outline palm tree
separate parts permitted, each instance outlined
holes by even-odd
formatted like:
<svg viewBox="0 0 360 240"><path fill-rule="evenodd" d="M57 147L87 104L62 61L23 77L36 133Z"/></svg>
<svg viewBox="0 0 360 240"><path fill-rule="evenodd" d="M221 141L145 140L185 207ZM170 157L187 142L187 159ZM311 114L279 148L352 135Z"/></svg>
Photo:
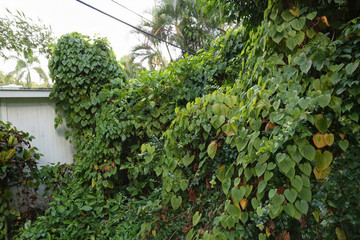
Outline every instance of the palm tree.
<svg viewBox="0 0 360 240"><path fill-rule="evenodd" d="M158 44L151 43L147 42L149 43L145 43L135 46L132 50L132 54L134 58L134 59L139 58L140 58L140 63L143 64L147 59L147 63L151 71L152 70L156 70L165 69L168 64L167 60L165 58L159 48Z"/></svg>
<svg viewBox="0 0 360 240"><path fill-rule="evenodd" d="M21 58L17 56L11 56L10 59L15 59L17 62L14 70L7 75L14 75L20 84L24 79L25 81L25 86L30 87L31 87L32 79L32 72L36 72L39 77L43 80L46 87L50 87L49 80L48 76L47 75L41 67L40 62L38 58L33 56L27 58L26 60Z"/></svg>
<svg viewBox="0 0 360 240"><path fill-rule="evenodd" d="M12 75L8 73L8 74L3 73L5 72L0 71L0 86L8 85L10 84L14 84L18 85L20 84L18 79L17 79Z"/></svg>
<svg viewBox="0 0 360 240"><path fill-rule="evenodd" d="M207 49L211 40L224 32L220 28L220 23L217 16L213 16L212 18L207 18L199 9L200 5L198 0L160 0L152 11L153 21L143 22L141 28L146 31L158 37L182 48L182 56L187 52L195 52L201 49ZM134 48L137 52L138 49L152 51L154 55L158 49L161 49L162 42L157 39L153 38L147 36L146 43L140 45ZM167 50L171 60L173 60L168 44L164 44ZM146 53L150 55L147 51Z"/></svg>
<svg viewBox="0 0 360 240"><path fill-rule="evenodd" d="M134 62L135 58L135 56L133 55L124 55L120 60L120 64L123 66L124 70L129 78L134 78L142 71L146 69L139 63Z"/></svg>

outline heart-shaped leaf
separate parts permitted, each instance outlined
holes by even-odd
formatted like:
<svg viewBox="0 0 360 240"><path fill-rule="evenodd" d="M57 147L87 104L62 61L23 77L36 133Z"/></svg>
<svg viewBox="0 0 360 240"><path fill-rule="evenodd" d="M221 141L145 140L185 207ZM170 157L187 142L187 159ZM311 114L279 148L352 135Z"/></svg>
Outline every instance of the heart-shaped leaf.
<svg viewBox="0 0 360 240"><path fill-rule="evenodd" d="M213 141L208 145L207 152L210 158L213 159L215 156L217 149L217 143L215 139L214 141Z"/></svg>
<svg viewBox="0 0 360 240"><path fill-rule="evenodd" d="M349 144L348 140L344 139L346 140L340 140L338 144L339 144L339 147L344 151L348 148Z"/></svg>
<svg viewBox="0 0 360 240"><path fill-rule="evenodd" d="M287 38L286 42L286 46L291 50L292 50L296 47L297 43L295 39L292 37L288 37L290 38Z"/></svg>
<svg viewBox="0 0 360 240"><path fill-rule="evenodd" d="M292 203L296 200L297 196L297 194L296 190L292 189L286 189L284 192L284 194L287 200L291 202Z"/></svg>
<svg viewBox="0 0 360 240"><path fill-rule="evenodd" d="M296 18L291 21L290 24L292 28L298 31L299 31L303 28L306 22L306 18L304 17L299 17L301 18Z"/></svg>
<svg viewBox="0 0 360 240"><path fill-rule="evenodd" d="M330 146L334 143L334 135L330 133L331 134L325 134L324 136L324 140L327 145Z"/></svg>
<svg viewBox="0 0 360 240"><path fill-rule="evenodd" d="M313 159L314 161L316 150L315 152L315 148L312 145L308 144L304 145L299 146L299 151L302 156L308 160L312 161Z"/></svg>
<svg viewBox="0 0 360 240"><path fill-rule="evenodd" d="M317 129L322 133L326 132L328 128L330 125L331 121L326 120L322 114L319 114L315 116L314 122Z"/></svg>
<svg viewBox="0 0 360 240"><path fill-rule="evenodd" d="M319 179L323 179L327 177L328 176L330 172L330 168L327 168L323 170L319 170L316 166L313 170L313 172L315 176L315 178L319 180Z"/></svg>
<svg viewBox="0 0 360 240"><path fill-rule="evenodd" d="M300 169L305 175L310 176L312 169L312 168L309 162L307 162L303 164L299 164L299 167Z"/></svg>
<svg viewBox="0 0 360 240"><path fill-rule="evenodd" d="M265 164L258 163L255 167L255 172L258 177L262 176L265 171L267 167L267 166L266 162Z"/></svg>
<svg viewBox="0 0 360 240"><path fill-rule="evenodd" d="M317 133L313 135L313 141L314 143L317 148L322 148L326 146L327 145L324 138L324 135L320 133Z"/></svg>
<svg viewBox="0 0 360 240"><path fill-rule="evenodd" d="M222 184L222 189L226 196L228 194L231 184L231 180L229 179L227 179L223 181Z"/></svg>
<svg viewBox="0 0 360 240"><path fill-rule="evenodd" d="M271 200L272 200L273 205L278 206L279 206L283 203L285 199L284 195L275 194Z"/></svg>
<svg viewBox="0 0 360 240"><path fill-rule="evenodd" d="M273 173L269 171L266 171L264 176L264 180L267 181L268 181L273 177Z"/></svg>
<svg viewBox="0 0 360 240"><path fill-rule="evenodd" d="M192 163L193 159L194 161L194 156L190 156L189 154L190 153L186 154L182 160L183 163L185 167Z"/></svg>
<svg viewBox="0 0 360 240"><path fill-rule="evenodd" d="M209 133L211 129L211 125L210 124L207 124L203 125L204 130L208 133Z"/></svg>
<svg viewBox="0 0 360 240"><path fill-rule="evenodd" d="M297 202L296 200L295 207L303 214L307 214L308 210L308 203L304 200L298 200Z"/></svg>
<svg viewBox="0 0 360 240"><path fill-rule="evenodd" d="M236 186L232 188L231 193L231 194L233 198L236 203L239 203L244 196L245 195L245 191L242 191Z"/></svg>
<svg viewBox="0 0 360 240"><path fill-rule="evenodd" d="M296 175L291 181L292 186L299 192L300 192L303 186L303 182L301 177L298 175Z"/></svg>
<svg viewBox="0 0 360 240"><path fill-rule="evenodd" d="M173 195L171 198L171 204L174 210L178 209L180 206L182 202L182 200L181 196L176 197L176 195Z"/></svg>
<svg viewBox="0 0 360 240"><path fill-rule="evenodd" d="M196 226L200 220L202 215L202 214L197 211L193 216L192 220L193 226Z"/></svg>
<svg viewBox="0 0 360 240"><path fill-rule="evenodd" d="M346 73L350 75L354 73L354 72L357 68L359 64L359 61L356 62L352 63L349 63L345 68Z"/></svg>

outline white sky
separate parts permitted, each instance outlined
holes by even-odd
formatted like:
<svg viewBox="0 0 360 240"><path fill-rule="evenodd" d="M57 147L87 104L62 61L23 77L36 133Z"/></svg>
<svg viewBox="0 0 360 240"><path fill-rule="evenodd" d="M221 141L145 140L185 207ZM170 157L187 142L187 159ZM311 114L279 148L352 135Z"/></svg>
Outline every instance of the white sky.
<svg viewBox="0 0 360 240"><path fill-rule="evenodd" d="M107 37L118 59L122 56L130 53L131 48L141 42L137 34L131 33L132 28L93 10L74 0L0 0L0 15L4 16L7 7L11 12L19 10L25 13L26 16L32 18L36 23L39 18L43 24L50 25L56 38L64 34L76 31L82 34L92 37L96 34L101 37ZM112 15L124 21L136 26L141 23L141 18L111 1L112 0L83 0L83 1ZM135 12L151 20L152 18L150 14L145 12L150 12L154 5L155 0L114 0ZM1 63L0 70L6 72L10 71L8 64Z"/></svg>

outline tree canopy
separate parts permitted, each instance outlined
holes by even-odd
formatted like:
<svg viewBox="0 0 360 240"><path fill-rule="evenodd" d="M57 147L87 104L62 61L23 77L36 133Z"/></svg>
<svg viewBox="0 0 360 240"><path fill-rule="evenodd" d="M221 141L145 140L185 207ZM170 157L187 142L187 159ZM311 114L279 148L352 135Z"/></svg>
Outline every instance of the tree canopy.
<svg viewBox="0 0 360 240"><path fill-rule="evenodd" d="M49 57L50 51L49 45L52 43L52 35L51 28L47 26L36 23L30 18L26 17L24 13L18 11L14 14L8 10L9 15L0 18L0 56L6 59L9 57L4 50L13 51L18 54L23 56L25 58L31 57L35 54L44 54Z"/></svg>

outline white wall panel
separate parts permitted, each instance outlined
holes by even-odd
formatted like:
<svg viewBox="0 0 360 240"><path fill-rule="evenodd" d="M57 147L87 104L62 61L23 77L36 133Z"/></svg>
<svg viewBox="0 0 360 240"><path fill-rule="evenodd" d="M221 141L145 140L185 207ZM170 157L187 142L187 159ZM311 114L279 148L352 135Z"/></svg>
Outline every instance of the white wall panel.
<svg viewBox="0 0 360 240"><path fill-rule="evenodd" d="M59 162L64 163L72 163L74 150L72 145L66 140L64 135L65 131L65 126L59 126L55 131L54 126L55 113L54 109L55 103L46 97L36 98L29 97L21 98L9 98L4 96L0 96L0 119L5 122L8 121L12 123L18 130L28 132L36 138L32 142L32 146L39 148L38 153L39 152L45 155L41 158L39 164L42 165L50 163L55 163Z"/></svg>

